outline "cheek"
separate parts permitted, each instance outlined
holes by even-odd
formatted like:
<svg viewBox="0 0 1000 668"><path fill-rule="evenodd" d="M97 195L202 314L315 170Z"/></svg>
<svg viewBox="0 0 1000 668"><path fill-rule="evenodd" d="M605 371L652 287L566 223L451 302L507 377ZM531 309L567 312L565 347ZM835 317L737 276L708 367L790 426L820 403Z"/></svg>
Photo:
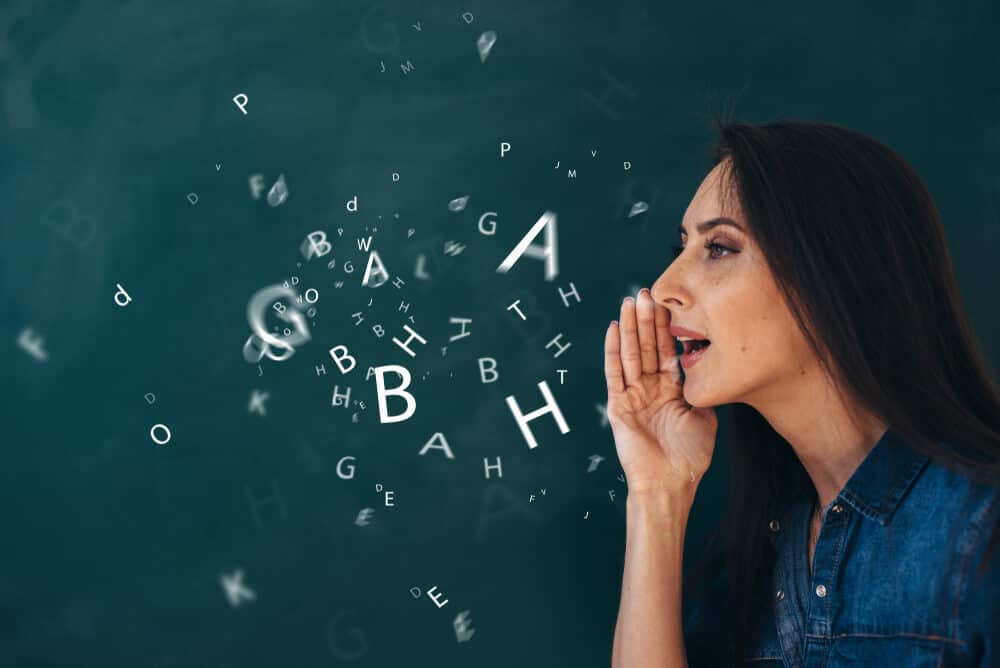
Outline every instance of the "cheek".
<svg viewBox="0 0 1000 668"><path fill-rule="evenodd" d="M728 325L723 327L724 335L720 337L720 349L732 364L748 364L758 367L783 366L798 356L798 347L786 323L780 314L758 308L746 308L739 311L730 311L726 318Z"/></svg>
<svg viewBox="0 0 1000 668"><path fill-rule="evenodd" d="M694 279L694 284L702 287L693 297L693 302L700 305L704 311L712 340L723 344L725 355L733 362L741 358L773 357L789 354L794 321L784 304L782 295L775 285L765 267L751 257L747 256Z"/></svg>

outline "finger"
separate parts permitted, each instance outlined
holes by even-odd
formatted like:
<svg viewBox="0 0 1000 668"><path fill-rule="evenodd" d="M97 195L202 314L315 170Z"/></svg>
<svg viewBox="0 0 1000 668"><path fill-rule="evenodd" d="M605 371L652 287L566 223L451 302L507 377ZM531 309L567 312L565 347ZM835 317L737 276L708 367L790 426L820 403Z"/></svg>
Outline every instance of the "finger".
<svg viewBox="0 0 1000 668"><path fill-rule="evenodd" d="M657 341L659 357L659 366L660 372L666 374L672 381L679 397L682 390L684 380L681 373L680 356L676 353L674 339L669 333L670 313L665 307L657 306L656 318L657 322Z"/></svg>
<svg viewBox="0 0 1000 668"><path fill-rule="evenodd" d="M641 288L637 300L636 309L638 328L638 338L640 353L641 370L645 374L657 373L657 362L656 333L654 327L654 303L647 288Z"/></svg>
<svg viewBox="0 0 1000 668"><path fill-rule="evenodd" d="M620 333L617 321L612 321L606 333L604 349L604 368L609 395L625 391L620 353Z"/></svg>
<svg viewBox="0 0 1000 668"><path fill-rule="evenodd" d="M674 338L669 334L670 316L670 311L665 307L661 305L655 305L655 328L657 344L657 349L660 371L667 371L671 363L671 358L676 357L676 346Z"/></svg>
<svg viewBox="0 0 1000 668"><path fill-rule="evenodd" d="M642 371L641 366L637 330L637 324L635 302L632 297L626 297L622 302L620 320L621 357L624 374L624 380L626 387L638 383Z"/></svg>

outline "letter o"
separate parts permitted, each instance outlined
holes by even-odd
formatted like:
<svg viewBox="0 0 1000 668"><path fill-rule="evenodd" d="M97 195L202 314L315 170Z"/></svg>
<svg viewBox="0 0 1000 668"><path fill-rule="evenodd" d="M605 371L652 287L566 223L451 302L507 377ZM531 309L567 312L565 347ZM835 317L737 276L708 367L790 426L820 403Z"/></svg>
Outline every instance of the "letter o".
<svg viewBox="0 0 1000 668"><path fill-rule="evenodd" d="M153 441L159 445L163 445L167 443L171 440L171 433L168 427L163 424L157 423L150 428L150 436ZM158 428L166 432L166 436L164 440L159 440L157 437L156 432Z"/></svg>

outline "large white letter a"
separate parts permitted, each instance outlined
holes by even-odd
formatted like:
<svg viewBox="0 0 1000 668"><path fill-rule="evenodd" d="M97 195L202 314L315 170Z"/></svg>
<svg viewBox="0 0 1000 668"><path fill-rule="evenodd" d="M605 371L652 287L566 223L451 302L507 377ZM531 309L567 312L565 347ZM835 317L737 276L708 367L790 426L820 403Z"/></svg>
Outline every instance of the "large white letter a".
<svg viewBox="0 0 1000 668"><path fill-rule="evenodd" d="M545 260L545 281L551 281L558 276L556 224L556 213L552 211L546 211L513 249L496 270L499 273L506 273L516 262L523 255L538 259ZM532 241L541 231L545 227L545 246L531 245Z"/></svg>

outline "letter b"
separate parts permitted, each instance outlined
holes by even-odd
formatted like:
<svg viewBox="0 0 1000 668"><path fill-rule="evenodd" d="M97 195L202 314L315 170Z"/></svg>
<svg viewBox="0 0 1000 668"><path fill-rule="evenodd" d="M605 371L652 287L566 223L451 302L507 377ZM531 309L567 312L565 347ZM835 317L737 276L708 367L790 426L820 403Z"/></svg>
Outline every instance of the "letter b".
<svg viewBox="0 0 1000 668"><path fill-rule="evenodd" d="M402 422L408 419L414 414L416 406L415 399L411 393L404 391L410 384L411 376L408 370L400 365L386 365L374 368L376 379L377 393L380 421L382 423ZM389 416L386 398L390 395L401 396L407 404L407 408L401 415ZM399 387L387 390L385 386L384 374L388 372L395 372L401 375L402 383Z"/></svg>

